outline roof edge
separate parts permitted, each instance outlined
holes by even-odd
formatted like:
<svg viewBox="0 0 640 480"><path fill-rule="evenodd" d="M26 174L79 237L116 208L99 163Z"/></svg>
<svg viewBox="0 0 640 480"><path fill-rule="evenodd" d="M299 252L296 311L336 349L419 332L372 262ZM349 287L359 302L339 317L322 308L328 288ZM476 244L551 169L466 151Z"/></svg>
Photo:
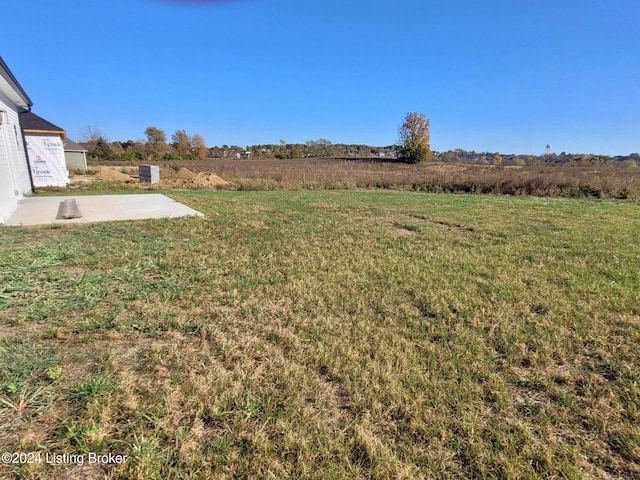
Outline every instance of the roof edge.
<svg viewBox="0 0 640 480"><path fill-rule="evenodd" d="M59 134L64 138L62 139L66 138L66 134L65 130L59 129L61 130L51 130L37 129L23 128L23 132L26 134L47 135L55 134Z"/></svg>
<svg viewBox="0 0 640 480"><path fill-rule="evenodd" d="M63 139L66 137L66 133L64 129L52 123L36 114L32 111L24 111L20 113L20 125L25 134L33 134L38 135L42 134L47 135L56 134L56 133L61 135Z"/></svg>
<svg viewBox="0 0 640 480"><path fill-rule="evenodd" d="M0 74L20 96L26 105L30 108L33 106L33 103L25 91L2 58L0 55Z"/></svg>

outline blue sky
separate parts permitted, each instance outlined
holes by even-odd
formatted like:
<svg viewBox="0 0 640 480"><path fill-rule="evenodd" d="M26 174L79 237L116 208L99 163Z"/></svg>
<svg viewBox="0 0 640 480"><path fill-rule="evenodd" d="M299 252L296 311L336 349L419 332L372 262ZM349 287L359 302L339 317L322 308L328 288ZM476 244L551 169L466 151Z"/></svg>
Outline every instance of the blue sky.
<svg viewBox="0 0 640 480"><path fill-rule="evenodd" d="M431 120L432 148L439 151L458 148L480 151L541 154L549 143L555 152L621 154L640 151L640 6L639 0L485 0L393 0L328 0L320 2L297 0L116 0L107 2L30 0L22 2L2 2L3 44L0 53L34 102L33 112L66 129L69 136L79 141L85 125L97 126L111 140L143 139L146 126L155 125L171 135L178 128L203 135L208 146L288 142L299 143L324 138L336 143L395 144L398 126L408 111L422 112Z"/></svg>

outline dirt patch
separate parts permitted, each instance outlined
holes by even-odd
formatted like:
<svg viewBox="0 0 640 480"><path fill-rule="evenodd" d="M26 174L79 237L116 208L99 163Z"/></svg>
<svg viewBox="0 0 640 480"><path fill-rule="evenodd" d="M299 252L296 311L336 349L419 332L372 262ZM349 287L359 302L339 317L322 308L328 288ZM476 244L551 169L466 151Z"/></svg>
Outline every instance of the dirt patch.
<svg viewBox="0 0 640 480"><path fill-rule="evenodd" d="M196 175L190 180L187 182L187 186L198 188L206 188L224 186L228 185L228 182L227 182L215 174L211 173L201 172Z"/></svg>
<svg viewBox="0 0 640 480"><path fill-rule="evenodd" d="M111 180L126 181L130 181L135 180L131 176L112 169L103 169L95 174L94 178L98 180Z"/></svg>
<svg viewBox="0 0 640 480"><path fill-rule="evenodd" d="M71 175L70 178L71 183L89 183L93 181L94 177L90 175Z"/></svg>
<svg viewBox="0 0 640 480"><path fill-rule="evenodd" d="M120 181L128 184L131 188L154 189L170 188L187 189L212 189L226 187L228 189L231 184L220 177L211 171L196 173L185 167L178 168L162 166L160 172L160 182L154 184L140 183L135 173L131 175L124 172L132 173L132 167L108 166L96 166L91 168L92 172L84 175L74 175L71 181L89 183L95 181ZM79 188L77 185L70 188Z"/></svg>
<svg viewBox="0 0 640 480"><path fill-rule="evenodd" d="M175 177L179 179L188 179L186 180L192 179L197 176L195 173L190 170L186 168L182 167L176 172Z"/></svg>
<svg viewBox="0 0 640 480"><path fill-rule="evenodd" d="M410 215L410 217L420 219L435 225L438 225L451 228L472 232L474 232L475 229L472 227L446 221L433 219L427 217L423 215Z"/></svg>

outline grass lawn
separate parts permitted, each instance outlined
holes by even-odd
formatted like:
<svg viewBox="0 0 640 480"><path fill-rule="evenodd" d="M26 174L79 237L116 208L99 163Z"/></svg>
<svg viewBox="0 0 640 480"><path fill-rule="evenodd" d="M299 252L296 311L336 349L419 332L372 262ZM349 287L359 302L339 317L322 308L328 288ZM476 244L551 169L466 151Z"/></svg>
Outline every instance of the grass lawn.
<svg viewBox="0 0 640 480"><path fill-rule="evenodd" d="M216 192L167 192L207 216L199 218L0 229L0 451L86 455L90 452L128 455L123 464L0 464L1 478L203 479L214 478L634 478L640 477L640 206L636 203L473 195L436 195L388 191Z"/></svg>

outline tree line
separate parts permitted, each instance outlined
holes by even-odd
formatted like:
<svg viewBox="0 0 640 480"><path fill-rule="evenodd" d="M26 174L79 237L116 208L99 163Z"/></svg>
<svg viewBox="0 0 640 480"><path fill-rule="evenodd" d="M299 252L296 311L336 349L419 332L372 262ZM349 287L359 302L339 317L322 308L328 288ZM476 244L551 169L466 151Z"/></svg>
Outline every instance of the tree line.
<svg viewBox="0 0 640 480"><path fill-rule="evenodd" d="M441 152L432 151L430 145L430 121L421 113L409 112L398 128L398 141L396 145L380 146L371 146L363 144L335 144L326 139L310 140L305 143L289 143L281 139L278 144L265 144L245 146L227 145L207 147L203 136L199 134L190 135L184 130L175 130L169 141L165 131L155 126L149 126L144 130L145 139L136 141L131 140L110 142L97 127L87 127L81 132L84 140L81 144L88 150L89 157L95 160L124 161L201 160L208 158L242 158L253 157L286 159L303 158L376 158L413 163L432 161L451 163L470 163L500 166L517 166L551 164L640 166L640 153L614 157L603 155L562 153L558 154L528 155L503 154L496 152L477 152L458 149Z"/></svg>
<svg viewBox="0 0 640 480"><path fill-rule="evenodd" d="M99 128L86 126L81 133L83 138L80 144L87 149L89 157L95 160L128 161L195 160L209 158L232 158L257 157L287 159L317 157L356 157L360 158L373 157L396 157L396 145L379 147L360 144L334 144L326 139L310 140L303 144L287 142L283 139L277 144L265 144L245 146L227 145L207 147L203 136L199 134L190 135L184 130L175 130L169 142L165 131L155 126L149 126L144 130L145 140L109 141L104 133Z"/></svg>
<svg viewBox="0 0 640 480"><path fill-rule="evenodd" d="M139 161L168 160L187 160L206 159L210 154L202 135L198 134L189 135L185 130L176 130L171 136L171 141L167 142L167 136L165 131L155 126L148 126L144 132L146 139L137 141L129 140L125 142L119 141L110 142L103 133L96 127L87 126L82 130L83 141L79 143L87 149L89 157L93 159L106 160Z"/></svg>

